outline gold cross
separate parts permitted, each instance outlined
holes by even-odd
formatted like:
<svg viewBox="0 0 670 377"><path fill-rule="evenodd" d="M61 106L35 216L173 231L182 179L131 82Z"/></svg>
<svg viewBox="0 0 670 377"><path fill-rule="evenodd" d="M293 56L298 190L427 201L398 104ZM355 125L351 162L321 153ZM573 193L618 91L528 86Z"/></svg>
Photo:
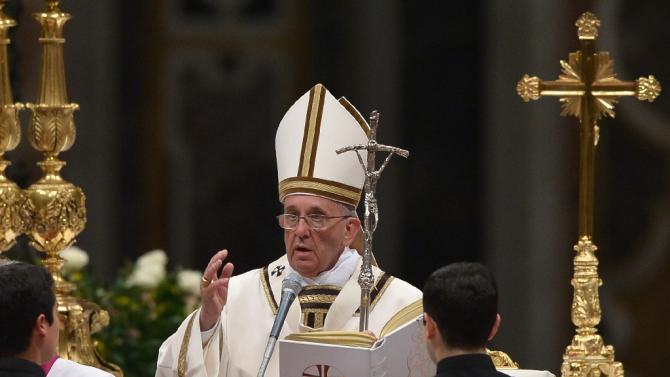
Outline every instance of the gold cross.
<svg viewBox="0 0 670 377"><path fill-rule="evenodd" d="M619 97L634 96L639 100L653 102L660 93L662 85L651 75L646 78L642 77L635 81L624 81L617 79L609 52L595 52L595 43L600 22L593 13L585 12L576 22L581 50L569 54L568 62L561 60L562 73L556 81L544 81L535 76L524 75L517 85L516 89L518 94L525 102L538 99L543 96L552 96L559 97L562 104L562 116L572 115L580 119L580 161L579 230L580 236L591 237L593 230L593 204L594 156L599 137L598 121L605 115L615 118L614 107Z"/></svg>
<svg viewBox="0 0 670 377"><path fill-rule="evenodd" d="M652 76L634 81L624 81L617 79L608 52L595 52L595 42L600 22L593 13L585 12L576 22L580 44L580 50L569 54L568 62L561 61L562 73L556 81L542 81L538 77L525 75L517 85L517 92L524 101L536 100L543 96L558 96L562 104L562 116L572 115L580 120L579 218L579 238L575 246L574 273L571 283L574 289L571 311L572 320L577 328L571 343L564 352L561 373L563 377L588 377L595 376L624 377L623 364L614 360L614 347L605 344L596 327L601 319L601 312L598 289L602 282L598 274L598 261L595 255L596 246L592 241L593 225L594 178L595 152L599 137L598 121L604 116L615 117L614 107L619 97L630 96L651 102L661 93L660 83Z"/></svg>

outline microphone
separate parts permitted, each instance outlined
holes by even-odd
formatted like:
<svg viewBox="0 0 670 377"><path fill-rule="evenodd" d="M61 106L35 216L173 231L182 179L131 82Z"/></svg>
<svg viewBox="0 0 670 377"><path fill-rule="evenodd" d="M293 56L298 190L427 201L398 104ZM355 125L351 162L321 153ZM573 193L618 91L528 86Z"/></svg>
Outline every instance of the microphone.
<svg viewBox="0 0 670 377"><path fill-rule="evenodd" d="M292 303L302 289L301 283L302 279L296 272L292 272L282 281L282 287L281 300L275 319L273 326L271 330L264 354L262 362L258 372L257 377L263 377L267 368L269 361L271 357L279 335L289 309Z"/></svg>

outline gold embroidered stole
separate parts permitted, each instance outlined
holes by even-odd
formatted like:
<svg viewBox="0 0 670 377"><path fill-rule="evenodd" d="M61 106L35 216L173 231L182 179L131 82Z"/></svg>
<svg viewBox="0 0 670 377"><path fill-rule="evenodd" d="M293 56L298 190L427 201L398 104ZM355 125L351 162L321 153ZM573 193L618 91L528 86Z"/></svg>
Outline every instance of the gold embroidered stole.
<svg viewBox="0 0 670 377"><path fill-rule="evenodd" d="M292 333L315 330L339 330L352 317L359 317L360 289L356 280L360 270L361 261L359 259L358 265L352 276L342 289L333 285L312 286L305 286L295 302L291 306L286 320L286 324ZM272 313L276 315L281 294L282 281L285 277L284 271L288 263L286 255L262 268L260 272L260 282ZM372 311L392 281L393 277L373 266L375 278L375 285L371 293L371 305L370 310ZM299 330L300 325L306 329Z"/></svg>
<svg viewBox="0 0 670 377"><path fill-rule="evenodd" d="M301 321L303 325L313 329L321 329L324 325L328 311L342 289L340 287L328 285L311 285L303 288L298 297L300 303L302 314Z"/></svg>

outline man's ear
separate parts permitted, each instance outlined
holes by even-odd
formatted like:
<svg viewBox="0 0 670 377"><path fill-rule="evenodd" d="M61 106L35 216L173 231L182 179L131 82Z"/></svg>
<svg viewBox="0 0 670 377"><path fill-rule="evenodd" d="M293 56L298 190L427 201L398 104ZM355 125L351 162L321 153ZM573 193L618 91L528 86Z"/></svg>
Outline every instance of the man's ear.
<svg viewBox="0 0 670 377"><path fill-rule="evenodd" d="M40 314L37 318L35 322L34 330L38 335L42 336L46 336L48 332L50 325L45 315L46 314Z"/></svg>
<svg viewBox="0 0 670 377"><path fill-rule="evenodd" d="M424 312L423 317L424 322L425 320L424 328L424 332L426 339L431 340L433 340L439 332L436 322L430 317L430 315Z"/></svg>
<svg viewBox="0 0 670 377"><path fill-rule="evenodd" d="M360 220L356 217L351 217L346 219L345 232L343 242L345 246L350 247L356 236L361 229L361 225Z"/></svg>
<svg viewBox="0 0 670 377"><path fill-rule="evenodd" d="M488 341L490 341L494 338L498 331L501 321L501 316L498 314L496 314L496 318L494 323L491 329L490 333L488 337Z"/></svg>

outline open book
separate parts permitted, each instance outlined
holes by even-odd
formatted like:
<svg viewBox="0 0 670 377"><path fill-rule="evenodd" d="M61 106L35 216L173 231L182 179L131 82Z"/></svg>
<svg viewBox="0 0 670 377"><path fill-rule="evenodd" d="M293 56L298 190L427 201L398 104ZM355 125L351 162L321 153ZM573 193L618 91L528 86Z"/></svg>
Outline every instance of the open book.
<svg viewBox="0 0 670 377"><path fill-rule="evenodd" d="M346 331L321 331L293 334L279 341L280 377L327 377L359 377L363 376L408 377L431 377L435 375L435 366L427 354L421 321L422 304L419 300L401 310L389 320L382 330L379 339L365 333Z"/></svg>
<svg viewBox="0 0 670 377"><path fill-rule="evenodd" d="M338 345L356 347L371 348L378 339L366 333L354 331L313 331L315 332L296 333L289 335L284 339L288 340ZM422 300L420 299L400 310L388 321L382 329L379 335L380 340L395 330L422 315L423 311Z"/></svg>
<svg viewBox="0 0 670 377"><path fill-rule="evenodd" d="M347 331L320 331L292 334L280 341L279 351L280 363L280 377L433 377L437 369L427 354L421 321L423 312L422 301L418 300L395 314L383 328L379 340L366 333ZM520 369L503 351L487 351L500 371L512 377L555 377L552 373L545 371Z"/></svg>

